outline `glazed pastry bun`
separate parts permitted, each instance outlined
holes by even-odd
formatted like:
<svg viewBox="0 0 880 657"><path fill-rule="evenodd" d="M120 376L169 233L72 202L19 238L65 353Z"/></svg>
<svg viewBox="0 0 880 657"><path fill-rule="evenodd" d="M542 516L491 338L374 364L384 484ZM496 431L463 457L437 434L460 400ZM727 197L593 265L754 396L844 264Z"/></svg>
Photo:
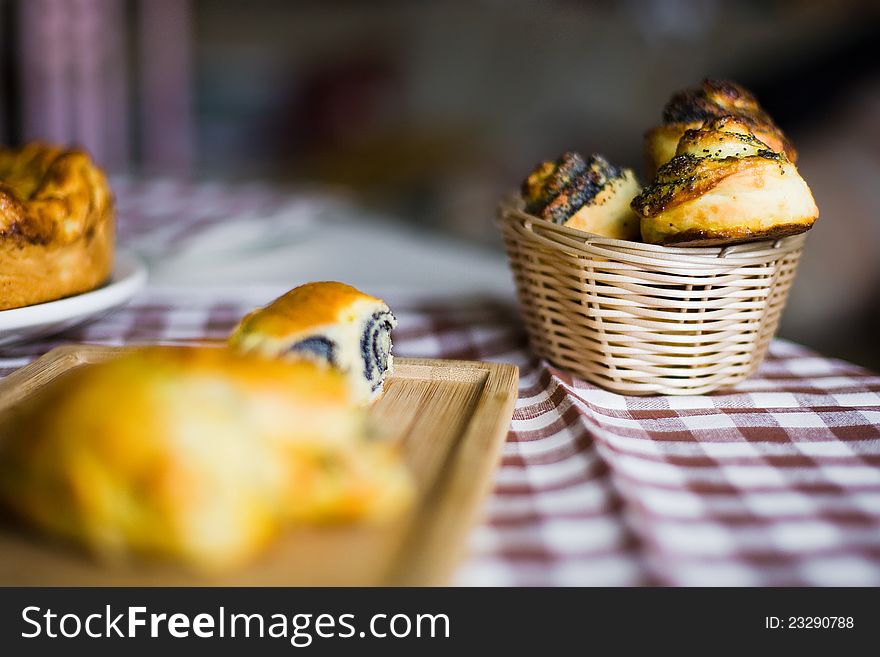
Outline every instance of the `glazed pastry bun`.
<svg viewBox="0 0 880 657"><path fill-rule="evenodd" d="M380 395L385 377L393 367L391 332L397 322L387 305L380 299L368 295L350 286L337 282L312 282L293 289L263 308L257 310L244 317L229 338L230 347L245 352L252 352L271 357L306 358L338 370L347 377L357 402L367 403Z"/></svg>
<svg viewBox="0 0 880 657"><path fill-rule="evenodd" d="M749 124L733 117L710 120L703 128L686 131L679 144L675 156L660 168L654 181L633 200L632 207L641 217L641 231L644 242L667 245L707 246L765 239L776 239L808 230L818 217L818 210L809 188L785 153L774 151L750 133Z"/></svg>
<svg viewBox="0 0 880 657"><path fill-rule="evenodd" d="M663 124L649 131L645 138L647 173L651 178L658 168L674 156L680 139L687 130L701 127L705 121L726 116L735 116L748 127L748 131L774 151L785 153L791 163L795 163L798 155L791 143L750 92L738 84L728 81L706 79L698 86L675 93L665 107L663 113Z"/></svg>
<svg viewBox="0 0 880 657"><path fill-rule="evenodd" d="M37 304L92 290L105 282L111 273L114 253L115 215L113 197L104 174L83 151L33 143L19 149L0 148L0 310Z"/></svg>
<svg viewBox="0 0 880 657"><path fill-rule="evenodd" d="M206 572L228 567L250 559L288 523L390 517L408 504L411 494L410 480L392 446L368 438L365 413L351 402L348 386L341 374L306 361L292 363L238 354L228 349L204 348L146 348L104 363L84 366L64 375L33 396L0 429L0 495L5 505L30 525L112 559L138 555L174 560Z"/></svg>
<svg viewBox="0 0 880 657"><path fill-rule="evenodd" d="M641 189L631 169L621 169L612 165L600 155L593 155L586 161L576 152L567 152L554 162L548 161L541 163L522 184L521 191L527 212L554 223L615 239L636 240L639 236L639 219L630 207L631 200Z"/></svg>

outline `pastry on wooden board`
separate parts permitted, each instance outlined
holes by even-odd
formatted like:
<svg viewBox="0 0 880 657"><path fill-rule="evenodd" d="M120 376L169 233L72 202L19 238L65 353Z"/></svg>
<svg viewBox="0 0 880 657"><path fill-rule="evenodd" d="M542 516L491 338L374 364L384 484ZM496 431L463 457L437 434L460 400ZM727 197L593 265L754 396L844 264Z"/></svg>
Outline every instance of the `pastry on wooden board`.
<svg viewBox="0 0 880 657"><path fill-rule="evenodd" d="M55 380L14 410L0 426L0 501L17 516L37 529L78 544L111 560L136 555L180 562L197 570L212 571L234 566L252 558L289 524L388 519L401 512L412 499L412 484L395 446L373 439L364 410L352 402L349 386L340 373L304 360L290 362L237 353L229 349L152 347L141 349L100 364L79 367Z"/></svg>
<svg viewBox="0 0 880 657"><path fill-rule="evenodd" d="M228 341L232 348L271 357L306 358L336 369L346 375L357 399L364 403L374 400L381 392L384 380L393 367L391 332L398 322L384 301L340 282L311 282L293 289L266 306L246 315L232 333Z"/></svg>
<svg viewBox="0 0 880 657"><path fill-rule="evenodd" d="M112 270L114 250L115 214L113 197L104 174L82 150L33 143L19 149L0 148L0 310L16 308L50 301L91 290L106 282Z"/></svg>

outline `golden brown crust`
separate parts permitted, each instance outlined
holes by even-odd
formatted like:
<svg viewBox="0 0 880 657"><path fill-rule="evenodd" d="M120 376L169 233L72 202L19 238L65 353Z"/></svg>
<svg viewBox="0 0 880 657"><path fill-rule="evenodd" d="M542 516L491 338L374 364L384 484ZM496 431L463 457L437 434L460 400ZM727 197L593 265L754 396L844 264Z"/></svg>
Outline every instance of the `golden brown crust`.
<svg viewBox="0 0 880 657"><path fill-rule="evenodd" d="M640 215L650 217L700 196L714 187L726 177L746 169L754 164L753 156L784 165L783 156L770 149L762 142L749 133L747 125L733 117L723 117L708 123L705 128L686 131L678 143L676 155L661 167L651 185L647 186L633 202L633 206Z"/></svg>
<svg viewBox="0 0 880 657"><path fill-rule="evenodd" d="M750 133L748 124L736 117L721 117L707 122L701 129L686 131L678 145L676 155L659 169L655 178L632 202L632 207L641 217L642 240L650 243L701 246L729 244L760 239L774 239L808 230L819 215L809 189L794 166L783 153L773 151Z"/></svg>
<svg viewBox="0 0 880 657"><path fill-rule="evenodd" d="M739 84L726 80L704 79L700 85L674 93L663 110L663 119L665 124L678 123L686 123L696 121L702 122L719 116L732 115L740 117L749 117L757 122L773 124L772 119L762 108L753 94Z"/></svg>
<svg viewBox="0 0 880 657"><path fill-rule="evenodd" d="M702 123L695 123L691 124L683 124L661 125L654 128L645 133L644 142L644 164L646 175L649 180L655 176L658 168L673 158L679 141L687 129L698 128Z"/></svg>
<svg viewBox="0 0 880 657"><path fill-rule="evenodd" d="M345 315L354 311L355 302L383 303L381 300L366 294L349 285L337 282L311 282L293 289L266 306L250 313L244 317L229 340L234 345L243 334L258 333L268 337L281 338L341 322L347 321Z"/></svg>
<svg viewBox="0 0 880 657"><path fill-rule="evenodd" d="M346 382L339 373L308 363L265 359L218 348L164 348L141 349L101 364L85 366L60 377L15 410L0 428L0 498L17 516L37 528L79 544L99 555L118 558L133 554L181 561L201 570L234 566L252 557L288 523L380 518L399 512L409 502L412 485L394 447L369 438L364 411L352 405Z"/></svg>
<svg viewBox="0 0 880 657"><path fill-rule="evenodd" d="M115 213L112 195L105 177L84 152L39 144L31 144L20 149L0 149L0 310L32 305L91 290L105 282L112 269L115 232Z"/></svg>
<svg viewBox="0 0 880 657"><path fill-rule="evenodd" d="M753 94L738 84L729 81L706 79L698 86L675 93L663 110L663 124L646 133L645 144L649 176L653 175L657 168L673 157L679 140L687 130L700 128L706 121L725 116L736 116L754 136L776 152L784 152L792 163L797 162L797 153L792 143L759 104Z"/></svg>
<svg viewBox="0 0 880 657"><path fill-rule="evenodd" d="M749 242L780 239L805 232L806 228L803 223L791 223L760 230L751 230L747 228L729 229L722 235L715 232L693 229L689 229L668 237L662 244L669 246L707 247L712 246L739 244Z"/></svg>

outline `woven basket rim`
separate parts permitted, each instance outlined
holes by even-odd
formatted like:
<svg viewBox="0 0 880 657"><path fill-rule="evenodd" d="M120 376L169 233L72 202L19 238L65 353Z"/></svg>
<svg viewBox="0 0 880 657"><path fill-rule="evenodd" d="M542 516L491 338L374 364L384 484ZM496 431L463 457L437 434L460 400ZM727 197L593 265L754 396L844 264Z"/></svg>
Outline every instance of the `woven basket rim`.
<svg viewBox="0 0 880 657"><path fill-rule="evenodd" d="M661 260L671 259L679 260L683 257L695 260L703 260L715 263L729 256L756 256L763 251L775 253L777 257L780 252L793 251L802 247L806 237L806 232L774 240L765 240L715 247L682 247L666 246L634 241L611 238L554 223L528 213L523 208L523 200L517 192L511 192L499 202L498 215L502 219L506 216L529 222L540 227L546 228L589 245L602 246L617 250L622 249L641 253L646 257L655 257Z"/></svg>

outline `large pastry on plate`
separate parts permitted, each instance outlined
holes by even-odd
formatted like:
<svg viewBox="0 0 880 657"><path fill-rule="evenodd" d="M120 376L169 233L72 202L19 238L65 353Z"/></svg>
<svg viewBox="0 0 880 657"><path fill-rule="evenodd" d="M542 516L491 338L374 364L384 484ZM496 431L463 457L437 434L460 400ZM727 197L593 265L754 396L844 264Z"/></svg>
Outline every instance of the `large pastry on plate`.
<svg viewBox="0 0 880 657"><path fill-rule="evenodd" d="M818 211L809 187L784 152L777 152L751 133L749 124L733 116L708 121L702 128L686 131L677 148L676 155L659 169L655 179L632 201L632 207L641 217L642 238L645 242L665 245L712 246L767 239L775 239L807 231L818 217Z"/></svg>
<svg viewBox="0 0 880 657"><path fill-rule="evenodd" d="M104 174L83 151L35 143L19 149L0 148L0 310L37 304L92 290L105 282L111 273L113 261L115 216L113 198Z"/></svg>
<svg viewBox="0 0 880 657"><path fill-rule="evenodd" d="M411 482L396 447L373 437L363 409L353 404L349 388L342 374L307 361L290 362L236 353L230 349L152 347L136 351L101 364L85 366L61 376L15 410L0 427L0 501L28 524L110 558L141 555L177 561L201 570L223 569L251 558L289 523L390 518L404 509L412 496Z"/></svg>
<svg viewBox="0 0 880 657"><path fill-rule="evenodd" d="M797 153L790 141L748 90L731 81L706 79L700 85L674 93L663 111L663 124L649 131L645 138L648 176L653 176L657 169L675 156L679 141L686 131L699 128L707 121L726 116L736 116L742 124L747 126L750 133L772 150L785 153L790 162L797 163Z"/></svg>
<svg viewBox="0 0 880 657"><path fill-rule="evenodd" d="M371 401L381 393L384 381L393 368L391 331L398 323L385 302L343 283L328 281L308 283L293 289L266 306L256 310L244 317L229 338L230 347L241 351L275 358L308 359L339 371L347 377L354 395L362 404Z"/></svg>

